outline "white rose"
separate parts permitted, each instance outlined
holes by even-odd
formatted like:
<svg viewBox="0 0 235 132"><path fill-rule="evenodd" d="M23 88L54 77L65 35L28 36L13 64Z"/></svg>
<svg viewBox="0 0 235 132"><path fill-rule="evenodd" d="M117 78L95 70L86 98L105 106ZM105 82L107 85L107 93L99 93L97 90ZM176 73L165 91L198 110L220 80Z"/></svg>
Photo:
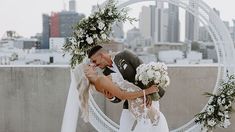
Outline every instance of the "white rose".
<svg viewBox="0 0 235 132"><path fill-rule="evenodd" d="M78 30L75 31L75 32L77 36L80 36L81 34L82 33Z"/></svg>
<svg viewBox="0 0 235 132"><path fill-rule="evenodd" d="M139 75L138 80L140 80L141 81L143 77L141 76L143 75Z"/></svg>
<svg viewBox="0 0 235 132"><path fill-rule="evenodd" d="M227 128L231 123L229 119L225 119L223 125L224 128Z"/></svg>
<svg viewBox="0 0 235 132"><path fill-rule="evenodd" d="M226 105L223 107L226 109L230 108Z"/></svg>
<svg viewBox="0 0 235 132"><path fill-rule="evenodd" d="M85 55L85 53L84 52L80 52L81 55Z"/></svg>
<svg viewBox="0 0 235 132"><path fill-rule="evenodd" d="M93 38L98 38L98 36L99 35L95 34L94 33Z"/></svg>
<svg viewBox="0 0 235 132"><path fill-rule="evenodd" d="M204 113L203 118L206 119L206 115Z"/></svg>
<svg viewBox="0 0 235 132"><path fill-rule="evenodd" d="M167 76L164 76L165 78L166 83L165 81L165 87L168 87L170 84L170 80L169 76L165 75Z"/></svg>
<svg viewBox="0 0 235 132"><path fill-rule="evenodd" d="M210 116L214 111L214 107L212 105L208 105L207 108L207 110L206 110Z"/></svg>
<svg viewBox="0 0 235 132"><path fill-rule="evenodd" d="M156 80L160 80L161 76L161 73L158 71L156 71L153 73Z"/></svg>
<svg viewBox="0 0 235 132"><path fill-rule="evenodd" d="M93 42L93 41L92 37L87 37L86 40L88 44L92 44Z"/></svg>
<svg viewBox="0 0 235 132"><path fill-rule="evenodd" d="M101 37L102 39L106 39L107 37L107 35L106 34L102 34Z"/></svg>
<svg viewBox="0 0 235 132"><path fill-rule="evenodd" d="M212 126L216 125L216 123L214 119L209 120L207 121L208 125L214 127Z"/></svg>
<svg viewBox="0 0 235 132"><path fill-rule="evenodd" d="M80 54L79 51L75 50L74 54L75 53L76 54Z"/></svg>
<svg viewBox="0 0 235 132"><path fill-rule="evenodd" d="M162 69L166 71L167 69L167 65L166 67L165 63L161 63L161 67L164 68Z"/></svg>
<svg viewBox="0 0 235 132"><path fill-rule="evenodd" d="M139 75L137 73L135 76L135 80L138 81Z"/></svg>
<svg viewBox="0 0 235 132"><path fill-rule="evenodd" d="M225 94L229 95L233 94L233 90L230 90Z"/></svg>
<svg viewBox="0 0 235 132"><path fill-rule="evenodd" d="M136 70L138 71L144 68L145 64L142 64L138 66Z"/></svg>
<svg viewBox="0 0 235 132"><path fill-rule="evenodd" d="M221 112L218 113L219 116L223 116L224 114Z"/></svg>
<svg viewBox="0 0 235 132"><path fill-rule="evenodd" d="M159 65L158 63L153 66L154 70L160 70L161 69L161 65Z"/></svg>
<svg viewBox="0 0 235 132"><path fill-rule="evenodd" d="M152 70L147 70L147 74L149 78L153 78L154 76L154 71Z"/></svg>
<svg viewBox="0 0 235 132"><path fill-rule="evenodd" d="M223 98L222 103L223 104L227 103L226 102L225 98Z"/></svg>
<svg viewBox="0 0 235 132"><path fill-rule="evenodd" d="M76 44L76 39L75 38L71 38L69 41L73 44Z"/></svg>
<svg viewBox="0 0 235 132"><path fill-rule="evenodd" d="M98 25L98 27L101 31L104 27L105 25L103 22L99 22Z"/></svg>
<svg viewBox="0 0 235 132"><path fill-rule="evenodd" d="M224 98L226 96L223 94L220 96Z"/></svg>
<svg viewBox="0 0 235 132"><path fill-rule="evenodd" d="M155 79L154 82L155 84L159 84L161 82L159 80Z"/></svg>
<svg viewBox="0 0 235 132"><path fill-rule="evenodd" d="M213 99L209 99L208 104L211 104L213 101Z"/></svg>
<svg viewBox="0 0 235 132"><path fill-rule="evenodd" d="M74 45L72 45L71 48L73 50L75 50L76 49Z"/></svg>
<svg viewBox="0 0 235 132"><path fill-rule="evenodd" d="M220 96L217 101L217 102L220 106L222 103Z"/></svg>
<svg viewBox="0 0 235 132"><path fill-rule="evenodd" d="M163 76L164 75L168 75L168 72L166 71L162 71Z"/></svg>
<svg viewBox="0 0 235 132"><path fill-rule="evenodd" d="M143 79L142 82L144 85L148 85L149 81L145 79Z"/></svg>
<svg viewBox="0 0 235 132"><path fill-rule="evenodd" d="M95 31L97 29L94 27L92 27L91 30Z"/></svg>
<svg viewBox="0 0 235 132"><path fill-rule="evenodd" d="M112 16L112 12L108 12L108 15L111 16Z"/></svg>
<svg viewBox="0 0 235 132"><path fill-rule="evenodd" d="M229 116L228 111L225 111L224 114L225 118L229 118Z"/></svg>

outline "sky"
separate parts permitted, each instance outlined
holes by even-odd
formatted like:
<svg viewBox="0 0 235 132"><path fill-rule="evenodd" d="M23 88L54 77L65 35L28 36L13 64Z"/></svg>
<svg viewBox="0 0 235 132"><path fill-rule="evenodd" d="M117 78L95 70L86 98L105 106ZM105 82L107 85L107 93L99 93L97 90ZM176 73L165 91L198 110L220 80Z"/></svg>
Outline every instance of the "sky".
<svg viewBox="0 0 235 132"><path fill-rule="evenodd" d="M68 1L70 0L0 0L0 37L1 39L6 30L13 30L15 31L22 36L27 37L29 37L42 32L42 15L43 13L50 14L51 12L55 12L62 11L65 6L67 10L68 8ZM225 20L230 22L230 26L232 26L232 19L235 19L235 0L204 0L210 7L214 8L214 7L220 11L221 19ZM77 12L85 14L86 16L90 14L92 6L93 5L99 4L104 2L106 0L76 0L77 2ZM140 2L142 3L134 4L129 6L130 10L129 14L132 16L137 17L138 13L135 11L140 10L142 5L147 5L150 3L146 2ZM128 26L129 28L129 24L125 24Z"/></svg>

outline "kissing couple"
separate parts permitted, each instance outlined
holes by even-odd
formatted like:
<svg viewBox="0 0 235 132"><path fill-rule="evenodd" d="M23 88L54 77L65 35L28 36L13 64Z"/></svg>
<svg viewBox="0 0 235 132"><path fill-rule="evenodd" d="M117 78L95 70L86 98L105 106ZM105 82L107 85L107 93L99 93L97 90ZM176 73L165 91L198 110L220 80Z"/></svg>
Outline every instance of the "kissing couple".
<svg viewBox="0 0 235 132"><path fill-rule="evenodd" d="M90 64L89 65L85 62L78 65L75 68L71 73L72 75L71 77L77 82L75 87L76 87L78 91L79 103L79 107L81 111L84 121L89 121L88 103L90 90L95 90L101 93L109 100L113 103L118 103L124 100L123 107L120 119L120 123L119 132L141 132L145 131L152 132L168 132L169 130L166 120L164 116L160 111L159 106L159 101L153 100L149 94L157 93L163 97L164 92L161 88L156 85L152 85L148 87L143 88L143 84L140 82L136 82L136 70L143 62L139 57L130 51L126 50L116 53L110 53L101 46L97 45L89 49L88 56ZM66 123L63 119L62 131L67 129L71 129L65 125ZM102 72L97 72L97 69L102 69ZM138 123L134 126L135 121ZM74 130L76 131L76 127Z"/></svg>

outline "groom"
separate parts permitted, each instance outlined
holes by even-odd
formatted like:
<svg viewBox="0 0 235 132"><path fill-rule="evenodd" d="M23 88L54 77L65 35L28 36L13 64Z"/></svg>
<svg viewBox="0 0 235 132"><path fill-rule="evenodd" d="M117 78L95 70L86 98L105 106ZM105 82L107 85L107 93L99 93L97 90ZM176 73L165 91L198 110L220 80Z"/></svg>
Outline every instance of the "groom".
<svg viewBox="0 0 235 132"><path fill-rule="evenodd" d="M129 51L125 50L116 54L115 56L111 56L107 51L105 51L103 47L99 45L95 46L96 47L91 48L89 52L88 51L88 56L93 64L95 64L95 66L100 68L104 70L103 74L107 76L113 72L118 73L122 75L124 79L134 84L135 84L135 81L136 69L139 65L143 63L138 57ZM133 125L135 120L133 116L128 109L128 104L127 100L124 101L122 113L120 119L120 127L119 131L121 132L123 131L127 132L131 131ZM111 102L116 103L117 103L121 101L120 99L116 97L111 95L108 91L105 91L105 95ZM150 99L152 98L147 98L147 105L151 105L152 100ZM142 86L137 85L140 87Z"/></svg>

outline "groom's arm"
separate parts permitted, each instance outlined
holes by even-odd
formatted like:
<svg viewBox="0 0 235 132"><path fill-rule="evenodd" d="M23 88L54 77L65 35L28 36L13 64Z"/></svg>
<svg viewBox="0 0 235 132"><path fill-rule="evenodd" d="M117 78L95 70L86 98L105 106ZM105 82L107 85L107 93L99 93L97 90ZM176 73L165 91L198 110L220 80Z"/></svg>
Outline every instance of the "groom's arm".
<svg viewBox="0 0 235 132"><path fill-rule="evenodd" d="M122 101L122 100L114 96L108 91L104 90L104 94L106 98L107 98L113 103L118 103Z"/></svg>
<svg viewBox="0 0 235 132"><path fill-rule="evenodd" d="M125 50L124 53L124 57L127 57L127 59L133 68L133 69L137 69L138 66L144 63L143 62L136 54L135 54L128 50ZM152 100L150 96L147 96L146 100L147 98L146 103L147 107L150 107L152 103Z"/></svg>

